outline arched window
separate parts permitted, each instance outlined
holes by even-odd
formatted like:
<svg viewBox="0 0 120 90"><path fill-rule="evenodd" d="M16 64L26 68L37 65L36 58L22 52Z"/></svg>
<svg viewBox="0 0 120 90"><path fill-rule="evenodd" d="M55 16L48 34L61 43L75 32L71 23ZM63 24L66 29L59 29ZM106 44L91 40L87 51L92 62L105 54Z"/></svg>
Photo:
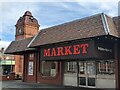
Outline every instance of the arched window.
<svg viewBox="0 0 120 90"><path fill-rule="evenodd" d="M56 65L57 63L53 61L42 61L40 65L41 67L40 66L41 74L44 76L52 76L52 77L56 76Z"/></svg>

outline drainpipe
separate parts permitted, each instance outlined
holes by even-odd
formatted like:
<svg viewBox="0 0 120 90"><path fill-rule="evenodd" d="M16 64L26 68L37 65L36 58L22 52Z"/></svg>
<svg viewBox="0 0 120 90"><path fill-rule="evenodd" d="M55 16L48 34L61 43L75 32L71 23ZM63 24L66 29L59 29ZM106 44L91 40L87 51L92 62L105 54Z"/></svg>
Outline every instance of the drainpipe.
<svg viewBox="0 0 120 90"><path fill-rule="evenodd" d="M118 45L119 44L115 43L114 48L115 49L114 53L115 57L114 55L115 59L115 68L116 74L115 72L116 85L116 90L119 90L119 68L118 64L119 66L118 53Z"/></svg>

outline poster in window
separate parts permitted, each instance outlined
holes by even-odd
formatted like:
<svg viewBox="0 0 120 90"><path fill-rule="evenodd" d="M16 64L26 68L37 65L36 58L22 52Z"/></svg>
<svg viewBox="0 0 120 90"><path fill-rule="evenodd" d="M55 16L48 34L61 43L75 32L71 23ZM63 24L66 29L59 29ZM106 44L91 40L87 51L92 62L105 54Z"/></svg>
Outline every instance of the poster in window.
<svg viewBox="0 0 120 90"><path fill-rule="evenodd" d="M33 62L29 62L28 69L28 75L33 75Z"/></svg>

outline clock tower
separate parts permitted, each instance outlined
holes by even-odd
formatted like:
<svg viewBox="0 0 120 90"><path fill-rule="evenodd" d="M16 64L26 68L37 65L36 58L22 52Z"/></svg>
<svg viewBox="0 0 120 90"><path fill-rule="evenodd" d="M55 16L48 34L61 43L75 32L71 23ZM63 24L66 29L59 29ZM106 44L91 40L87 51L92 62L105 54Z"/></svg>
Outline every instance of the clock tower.
<svg viewBox="0 0 120 90"><path fill-rule="evenodd" d="M35 36L38 32L39 30L39 25L37 19L36 19L33 17L31 12L30 11L26 11L23 16L19 18L15 26L16 27L15 40L18 40L27 38ZM15 55L15 63L16 61L15 68L15 73L21 75L22 75L23 71L23 56L17 55Z"/></svg>
<svg viewBox="0 0 120 90"><path fill-rule="evenodd" d="M21 39L35 36L38 32L39 28L39 25L37 20L32 16L31 12L27 11L26 11L23 16L19 18L15 26L16 26L16 32L15 39L17 40Z"/></svg>

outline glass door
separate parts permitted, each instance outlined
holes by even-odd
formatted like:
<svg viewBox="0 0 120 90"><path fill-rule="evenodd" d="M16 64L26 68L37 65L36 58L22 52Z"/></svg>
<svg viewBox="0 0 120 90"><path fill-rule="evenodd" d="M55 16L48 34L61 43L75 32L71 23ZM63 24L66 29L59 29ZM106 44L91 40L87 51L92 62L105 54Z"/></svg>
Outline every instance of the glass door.
<svg viewBox="0 0 120 90"><path fill-rule="evenodd" d="M91 86L95 87L95 81L96 73L95 62L91 61L88 61L87 64L87 86Z"/></svg>
<svg viewBox="0 0 120 90"><path fill-rule="evenodd" d="M86 72L87 74L86 69L86 62L82 61L80 61L78 65L79 71L78 70L79 76L78 74L79 78L79 85L82 86L86 86L87 84L86 80L87 81L86 79L88 78L86 78L87 76Z"/></svg>
<svg viewBox="0 0 120 90"><path fill-rule="evenodd" d="M84 87L89 86L95 87L95 79L96 75L95 62L93 61L80 61L78 65L79 70L78 68L79 71L78 72L79 82L78 81L79 85L80 86L86 86Z"/></svg>

